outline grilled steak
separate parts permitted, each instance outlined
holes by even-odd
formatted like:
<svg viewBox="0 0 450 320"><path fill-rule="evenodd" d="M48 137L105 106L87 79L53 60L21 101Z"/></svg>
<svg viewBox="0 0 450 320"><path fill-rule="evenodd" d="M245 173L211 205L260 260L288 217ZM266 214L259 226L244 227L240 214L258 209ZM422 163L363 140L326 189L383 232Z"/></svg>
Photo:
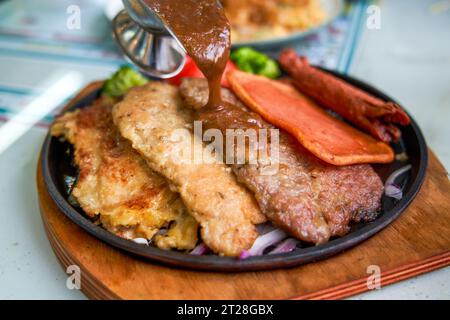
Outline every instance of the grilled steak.
<svg viewBox="0 0 450 320"><path fill-rule="evenodd" d="M239 164L231 164L233 171L241 182L254 192L263 213L277 225L299 239L317 244L326 242L330 236L347 234L351 220L357 221L373 219L379 210L383 187L381 180L370 165L332 166L320 160L304 148L287 133L279 130L279 171L271 175L262 174L262 165L249 163ZM274 128L257 114L250 111L227 89L222 90L223 106L213 108L204 107L208 96L207 83L201 79L184 79L180 89L181 95L186 107L197 110L197 118L203 121L204 130L215 128L225 133L226 129L269 129Z"/></svg>

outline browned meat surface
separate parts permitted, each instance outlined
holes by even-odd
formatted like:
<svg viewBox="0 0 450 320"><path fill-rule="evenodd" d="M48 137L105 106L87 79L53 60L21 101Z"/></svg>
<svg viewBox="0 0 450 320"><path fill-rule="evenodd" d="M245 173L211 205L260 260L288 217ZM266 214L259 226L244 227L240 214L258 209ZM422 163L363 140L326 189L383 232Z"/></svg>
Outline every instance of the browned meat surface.
<svg viewBox="0 0 450 320"><path fill-rule="evenodd" d="M130 90L121 102L115 105L113 109L113 118L121 133L146 160L150 167L161 174L170 181L172 188L179 192L186 206L195 219L200 223L203 242L215 252L222 255L235 256L239 255L242 251L250 248L257 236L255 224L265 220L252 194L243 186L237 182L236 178L224 164L218 163L212 155L204 154L203 161L195 162L190 156L186 159L180 155L190 155L192 150L204 150L203 144L197 139L193 139L193 133L189 130L192 126L193 119L190 111L182 107L177 88L161 82L151 82L147 85Z"/></svg>
<svg viewBox="0 0 450 320"><path fill-rule="evenodd" d="M326 242L331 235L345 235L348 231L350 221L369 220L374 218L379 210L383 187L381 180L370 165L334 166L327 164L314 156L306 150L284 131L280 130L279 137L279 171L272 175L262 174L262 165L246 163L241 165L232 164L233 171L241 182L254 192L262 211L274 223L299 239L317 244ZM230 91L223 89L222 96L225 102L221 107L212 109L203 107L207 101L208 91L206 82L201 79L185 79L182 84L180 90L185 106L197 110L197 118L203 121L204 130L215 128L225 133L225 129L274 128L258 115L248 110Z"/></svg>
<svg viewBox="0 0 450 320"><path fill-rule="evenodd" d="M113 123L111 113L112 101L103 97L98 100L91 106L72 112L67 112L56 120L51 129L52 135L60 137L73 145L74 149L74 161L79 169L79 177L72 194L88 216L93 217L99 215L99 221L106 229L122 237L130 239L137 238L152 239L158 247L165 249L175 248L182 249L191 249L196 245L198 225L186 209L178 194L171 191L165 179L148 167L144 160L131 146L129 142L121 137ZM169 228L165 234L157 234L161 228Z"/></svg>

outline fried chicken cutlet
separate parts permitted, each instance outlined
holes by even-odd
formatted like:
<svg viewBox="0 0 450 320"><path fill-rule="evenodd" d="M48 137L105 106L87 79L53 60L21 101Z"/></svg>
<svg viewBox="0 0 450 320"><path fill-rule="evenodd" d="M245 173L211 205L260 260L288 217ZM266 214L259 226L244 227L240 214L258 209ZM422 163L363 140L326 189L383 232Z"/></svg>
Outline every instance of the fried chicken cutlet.
<svg viewBox="0 0 450 320"><path fill-rule="evenodd" d="M191 249L196 245L198 238L197 234L198 224L187 211L178 194L171 191L165 179L151 169L137 152L133 149L128 141L121 137L112 120L111 110L113 101L105 97L101 97L90 106L71 112L67 112L57 119L51 129L51 134L71 143L74 148L74 164L79 168L79 176L72 193L85 213L90 217L99 216L99 220L103 227L119 236L129 239L140 238L153 239L158 248L167 249L175 248L184 250ZM165 234L159 232L162 228L169 228Z"/></svg>
<svg viewBox="0 0 450 320"><path fill-rule="evenodd" d="M174 190L179 192L187 208L200 225L202 238L206 245L219 255L237 256L244 250L249 249L258 235L254 224L263 222L265 218L261 213L252 194L244 187L237 182L235 177L225 165L219 163L210 155L204 154L201 162L195 162L191 157L191 150L204 149L203 144L195 139L191 129L193 122L192 113L183 107L176 87L160 82L151 82L144 86L134 88L127 93L122 101L113 107L113 118L122 135L131 142L133 147L144 157L151 168L159 173L169 180ZM189 154L187 158L181 157L185 153Z"/></svg>

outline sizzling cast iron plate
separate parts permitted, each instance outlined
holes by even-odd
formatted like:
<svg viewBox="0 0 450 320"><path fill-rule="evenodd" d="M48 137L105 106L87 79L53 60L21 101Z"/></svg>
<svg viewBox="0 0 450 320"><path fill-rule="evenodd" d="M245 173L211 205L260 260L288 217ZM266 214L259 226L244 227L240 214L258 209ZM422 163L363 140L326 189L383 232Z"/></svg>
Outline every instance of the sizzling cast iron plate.
<svg viewBox="0 0 450 320"><path fill-rule="evenodd" d="M393 147L397 152L402 149L406 150L409 158L407 162L396 162L386 165L374 165L375 169L384 182L392 172L408 163L412 165L412 169L402 178L404 197L399 201L383 196L382 201L382 212L375 221L354 225L346 236L332 239L327 244L300 248L292 252L288 253L251 257L244 260L213 255L200 256L174 251L166 251L150 246L141 245L119 237L94 224L91 220L86 217L81 209L71 205L68 199L64 177L77 175L73 167L69 165L71 159L67 152L67 145L48 135L43 145L40 162L45 183L52 198L62 212L71 220L90 234L107 243L126 252L131 253L155 262L160 262L173 266L200 270L233 272L263 270L291 267L326 258L352 247L374 235L392 222L407 208L418 192L424 179L428 160L427 147L421 131L415 121L411 117L411 125L402 128L402 141ZM384 100L395 101L376 89L365 83L345 75L334 72L328 71L338 77ZM76 103L73 109L82 108L91 104L99 95L101 91L96 91Z"/></svg>

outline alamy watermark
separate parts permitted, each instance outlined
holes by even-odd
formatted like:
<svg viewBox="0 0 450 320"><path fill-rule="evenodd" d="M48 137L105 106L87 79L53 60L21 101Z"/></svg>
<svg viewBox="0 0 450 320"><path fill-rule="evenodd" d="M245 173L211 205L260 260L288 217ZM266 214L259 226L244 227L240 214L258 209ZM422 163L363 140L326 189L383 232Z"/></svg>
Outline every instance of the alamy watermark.
<svg viewBox="0 0 450 320"><path fill-rule="evenodd" d="M377 290L381 289L381 268L377 265L371 265L367 267L366 273L371 275L367 278L366 284L368 289L371 290Z"/></svg>
<svg viewBox="0 0 450 320"><path fill-rule="evenodd" d="M66 12L69 15L66 21L66 25L67 29L72 30L80 30L81 28L81 9L79 6L75 5L71 5L67 7Z"/></svg>
<svg viewBox="0 0 450 320"><path fill-rule="evenodd" d="M370 30L377 30L381 29L381 9L379 6L375 5L371 5L367 8L366 12L368 16L366 22L366 27Z"/></svg>
<svg viewBox="0 0 450 320"><path fill-rule="evenodd" d="M226 129L225 134L220 129L211 128L203 132L203 123L200 121L194 121L193 132L188 128L182 128L174 130L168 137L162 137L162 139L166 139L172 144L171 161L176 164L203 164L224 163L228 165L257 165L262 175L273 175L278 171L279 165L279 129L271 128L254 129L250 128L245 130L241 129Z"/></svg>
<svg viewBox="0 0 450 320"><path fill-rule="evenodd" d="M81 270L79 266L75 265L69 265L66 270L66 272L69 276L66 281L66 287L70 290L80 290L81 288Z"/></svg>

